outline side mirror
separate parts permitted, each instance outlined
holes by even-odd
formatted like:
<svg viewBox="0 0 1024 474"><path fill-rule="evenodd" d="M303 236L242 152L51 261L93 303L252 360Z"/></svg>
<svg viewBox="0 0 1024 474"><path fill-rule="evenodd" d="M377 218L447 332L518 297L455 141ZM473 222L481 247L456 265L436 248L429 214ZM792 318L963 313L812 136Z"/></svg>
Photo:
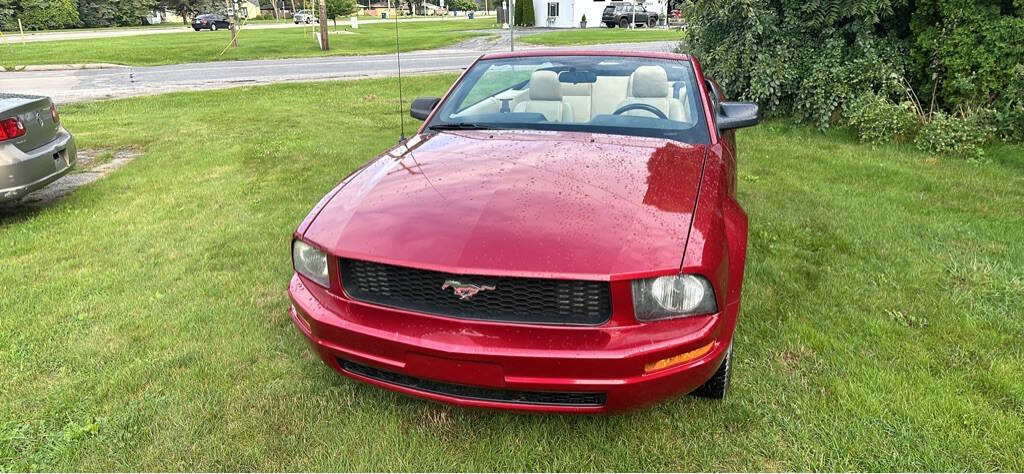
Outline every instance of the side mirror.
<svg viewBox="0 0 1024 474"><path fill-rule="evenodd" d="M732 102L726 101L720 103L716 118L718 127L722 131L735 129L757 125L760 121L759 112L759 107L756 103L748 102Z"/></svg>
<svg viewBox="0 0 1024 474"><path fill-rule="evenodd" d="M421 120L426 120L431 113L440 101L440 98L434 97L417 97L412 102L410 106L410 113L411 117Z"/></svg>

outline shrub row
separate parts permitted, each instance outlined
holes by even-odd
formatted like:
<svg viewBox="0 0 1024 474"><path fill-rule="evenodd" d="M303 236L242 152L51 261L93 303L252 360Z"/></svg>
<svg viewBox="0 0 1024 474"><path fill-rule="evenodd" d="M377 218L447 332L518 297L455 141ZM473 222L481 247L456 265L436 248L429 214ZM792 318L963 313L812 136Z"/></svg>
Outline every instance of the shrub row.
<svg viewBox="0 0 1024 474"><path fill-rule="evenodd" d="M980 144L991 138L1024 142L1024 4L1022 0L722 0L689 2L683 9L690 30L679 49L699 55L707 73L740 99L759 102L766 116L787 116L825 128L836 122L851 124L862 140L877 143L896 140L914 140L922 149L975 157Z"/></svg>

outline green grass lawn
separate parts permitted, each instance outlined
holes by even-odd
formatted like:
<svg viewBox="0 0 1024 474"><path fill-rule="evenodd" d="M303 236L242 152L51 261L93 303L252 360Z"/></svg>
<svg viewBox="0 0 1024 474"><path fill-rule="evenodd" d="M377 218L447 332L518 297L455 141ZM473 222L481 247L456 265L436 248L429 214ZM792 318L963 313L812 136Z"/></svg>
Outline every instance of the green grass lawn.
<svg viewBox="0 0 1024 474"><path fill-rule="evenodd" d="M0 65L9 68L26 65L47 64L109 63L131 65L153 65L224 60L285 58L292 57L316 57L330 55L360 55L390 53L395 51L394 25L389 23L366 24L355 30L348 29L347 23L339 22L337 31L349 31L353 34L332 34L330 38L331 50L325 53L320 51L315 37L310 34L313 28L242 29L238 36L239 48L229 48L221 55L230 41L230 32L226 30L156 34L122 37L44 42L32 42L25 44L0 45ZM490 28L496 25L493 19L420 21L400 23L400 37L403 51L430 49L448 46L481 33L468 31ZM332 23L330 31L336 31Z"/></svg>
<svg viewBox="0 0 1024 474"><path fill-rule="evenodd" d="M903 146L867 147L840 130L825 134L775 121L738 133L740 198L750 217L750 241L731 395L723 402L683 397L618 417L533 416L453 408L409 398L349 380L322 365L288 317L289 236L311 207L347 173L396 141L399 132L393 79L240 88L64 106L61 117L85 149L137 147L142 157L46 210L0 219L0 470L218 470L842 470L1024 470L1024 244L1024 160L1020 146L997 149L987 165L927 156ZM454 75L406 77L406 97L443 93ZM193 107L197 103L232 104L232 112Z"/></svg>
<svg viewBox="0 0 1024 474"><path fill-rule="evenodd" d="M679 41L684 33L678 30L666 29L638 28L633 30L617 28L589 28L584 30L576 29L525 35L516 40L525 43L548 46L585 45L591 44L640 42L655 41Z"/></svg>

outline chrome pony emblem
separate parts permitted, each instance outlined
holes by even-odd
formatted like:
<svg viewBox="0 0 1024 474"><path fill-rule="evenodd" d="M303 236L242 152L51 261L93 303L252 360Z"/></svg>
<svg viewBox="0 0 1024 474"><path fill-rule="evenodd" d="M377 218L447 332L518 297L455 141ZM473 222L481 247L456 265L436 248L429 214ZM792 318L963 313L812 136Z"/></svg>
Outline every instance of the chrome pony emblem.
<svg viewBox="0 0 1024 474"><path fill-rule="evenodd" d="M467 283L462 283L456 280L446 280L440 289L444 290L452 288L456 296L460 297L461 300L468 300L480 292L483 291L495 290L497 288L492 285L479 285Z"/></svg>

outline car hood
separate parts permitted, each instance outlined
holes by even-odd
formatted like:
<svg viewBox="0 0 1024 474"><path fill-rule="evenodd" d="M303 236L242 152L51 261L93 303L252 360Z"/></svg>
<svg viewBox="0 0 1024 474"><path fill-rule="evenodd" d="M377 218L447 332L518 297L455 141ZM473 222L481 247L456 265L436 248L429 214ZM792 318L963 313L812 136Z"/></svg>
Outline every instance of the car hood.
<svg viewBox="0 0 1024 474"><path fill-rule="evenodd" d="M632 277L680 268L701 176L705 145L688 145L662 139L560 132L516 131L458 131L419 136L374 160L348 180L326 204L305 231L304 238L338 256L459 273L605 280Z"/></svg>

